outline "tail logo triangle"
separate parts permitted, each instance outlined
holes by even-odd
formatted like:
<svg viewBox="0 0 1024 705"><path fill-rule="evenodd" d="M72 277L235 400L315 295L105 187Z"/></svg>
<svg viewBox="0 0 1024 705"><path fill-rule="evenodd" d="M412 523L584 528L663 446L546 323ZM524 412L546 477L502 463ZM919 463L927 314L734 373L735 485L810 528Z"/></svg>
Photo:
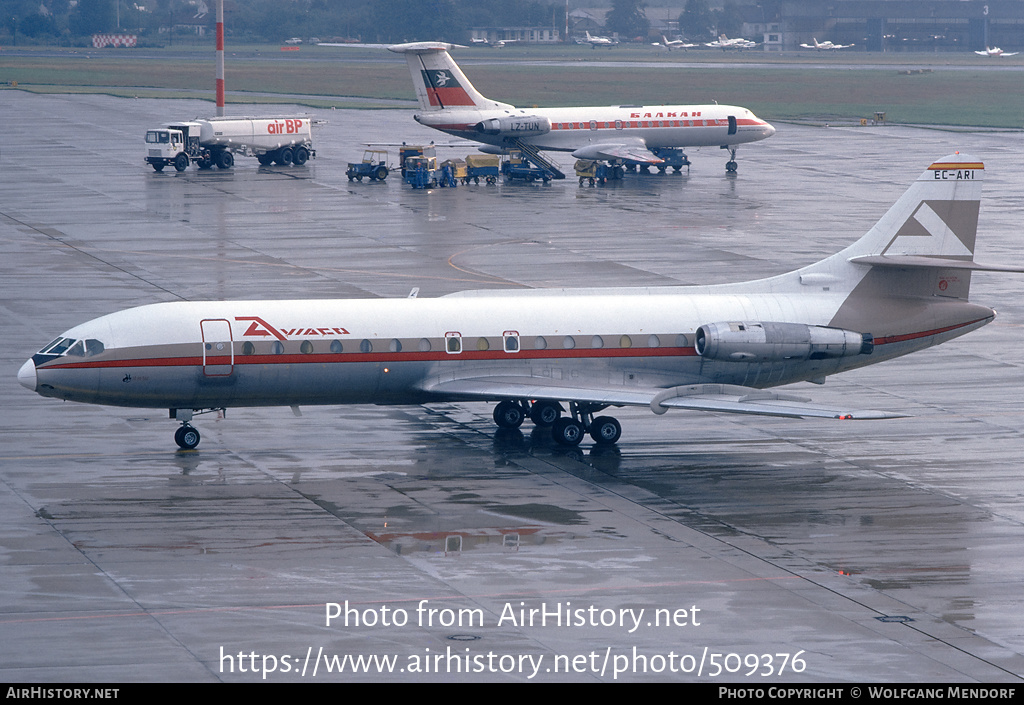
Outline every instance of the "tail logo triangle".
<svg viewBox="0 0 1024 705"><path fill-rule="evenodd" d="M885 249L883 254L906 254L972 258L977 223L978 201L937 200L922 200L903 224Z"/></svg>

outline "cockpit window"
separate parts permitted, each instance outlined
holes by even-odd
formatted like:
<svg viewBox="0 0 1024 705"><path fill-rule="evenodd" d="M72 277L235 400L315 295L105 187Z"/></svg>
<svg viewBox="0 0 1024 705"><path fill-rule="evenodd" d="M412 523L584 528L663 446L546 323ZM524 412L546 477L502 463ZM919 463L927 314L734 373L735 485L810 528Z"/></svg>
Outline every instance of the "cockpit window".
<svg viewBox="0 0 1024 705"><path fill-rule="evenodd" d="M76 342L74 339L66 338L58 338L40 351L42 354L57 355L62 355Z"/></svg>
<svg viewBox="0 0 1024 705"><path fill-rule="evenodd" d="M55 356L66 355L81 357L90 357L102 353L105 348L104 344L100 341L96 339L77 340L69 338L59 338L40 350L40 354L51 355Z"/></svg>

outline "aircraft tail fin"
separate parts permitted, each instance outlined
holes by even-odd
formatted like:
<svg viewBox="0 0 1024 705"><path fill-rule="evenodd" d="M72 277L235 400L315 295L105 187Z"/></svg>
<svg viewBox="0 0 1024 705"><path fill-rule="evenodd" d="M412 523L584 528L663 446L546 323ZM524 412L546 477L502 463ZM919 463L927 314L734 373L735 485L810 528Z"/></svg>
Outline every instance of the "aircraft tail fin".
<svg viewBox="0 0 1024 705"><path fill-rule="evenodd" d="M982 161L968 155L952 154L931 164L866 235L848 249L850 256L918 256L959 260L973 260L984 169Z"/></svg>
<svg viewBox="0 0 1024 705"><path fill-rule="evenodd" d="M882 289L908 296L940 296L967 300L972 270L1024 272L1023 268L977 263L974 258L984 165L979 158L956 153L932 163L878 222L860 239L839 253L797 272L802 285L817 283L850 290L861 282L869 268L876 273L870 280L887 282Z"/></svg>
<svg viewBox="0 0 1024 705"><path fill-rule="evenodd" d="M455 45L438 42L417 42L388 46L389 51L405 54L421 109L425 111L432 111L456 108L510 109L514 106L490 100L478 92L447 51Z"/></svg>

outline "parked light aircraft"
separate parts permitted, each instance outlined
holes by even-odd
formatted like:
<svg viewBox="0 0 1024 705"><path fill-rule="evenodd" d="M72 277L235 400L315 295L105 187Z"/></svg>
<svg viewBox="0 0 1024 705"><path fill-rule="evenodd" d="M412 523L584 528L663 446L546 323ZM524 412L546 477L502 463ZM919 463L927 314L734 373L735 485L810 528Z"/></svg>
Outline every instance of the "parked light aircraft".
<svg viewBox="0 0 1024 705"><path fill-rule="evenodd" d="M705 46L715 48L722 48L723 50L734 49L745 49L752 48L757 46L757 42L741 38L728 39L723 33L718 40L705 44Z"/></svg>
<svg viewBox="0 0 1024 705"><path fill-rule="evenodd" d="M998 47L987 47L985 51L975 51L976 54L983 56L1008 57L1016 55L1020 52L1006 52Z"/></svg>
<svg viewBox="0 0 1024 705"><path fill-rule="evenodd" d="M585 39L581 40L576 40L580 43L590 44L595 50L598 46L602 46L610 48L616 46L619 42L616 40L608 37L598 36L591 36L588 30L585 34Z"/></svg>
<svg viewBox="0 0 1024 705"><path fill-rule="evenodd" d="M471 43L478 46L488 46L492 48L503 48L508 44L517 42L519 40L498 40L492 41L486 38L472 38Z"/></svg>
<svg viewBox="0 0 1024 705"><path fill-rule="evenodd" d="M475 89L447 51L452 45L433 41L389 46L390 51L405 54L421 109L414 117L419 123L458 137L485 143L501 149L528 146L541 150L569 151L578 159L631 160L656 164L662 161L651 149L696 146L719 146L730 150L729 172L736 171L735 152L738 145L764 139L774 134L776 129L745 108L723 105L640 106L634 105L595 107L522 109L486 98Z"/></svg>
<svg viewBox="0 0 1024 705"><path fill-rule="evenodd" d="M698 44L688 43L681 39L677 40L668 40L666 36L662 34L662 43L654 42L651 46L660 46L665 48L670 51L673 49L683 49L684 51L689 48L694 48Z"/></svg>
<svg viewBox="0 0 1024 705"><path fill-rule="evenodd" d="M617 443L622 427L612 416L594 416L609 406L643 406L660 415L672 408L788 417L887 418L897 414L815 406L802 398L766 389L799 381L823 382L827 376L902 356L957 337L993 321L994 310L967 301L974 270L1024 272L1024 268L976 263L973 259L984 165L977 158L955 153L931 164L867 234L837 254L793 272L738 285L463 292L431 299L173 302L143 306L100 317L66 331L20 367L18 382L43 396L92 404L168 409L181 423L175 439L182 448L195 448L201 436L190 422L196 412L246 406L333 404L417 404L447 401L493 401L495 422L503 428L517 428L528 415L536 425L551 426L556 442L577 445L587 431L598 444Z"/></svg>
<svg viewBox="0 0 1024 705"><path fill-rule="evenodd" d="M800 46L808 49L814 49L819 51L824 50L836 51L837 50L853 47L854 44L847 45L835 44L829 40L819 43L816 38L812 38L813 44L802 43Z"/></svg>

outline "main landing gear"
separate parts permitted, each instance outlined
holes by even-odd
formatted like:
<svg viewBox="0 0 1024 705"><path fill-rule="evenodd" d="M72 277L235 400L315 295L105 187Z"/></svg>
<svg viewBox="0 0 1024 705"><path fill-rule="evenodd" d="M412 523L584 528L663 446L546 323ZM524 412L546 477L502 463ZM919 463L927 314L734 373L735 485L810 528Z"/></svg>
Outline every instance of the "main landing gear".
<svg viewBox="0 0 1024 705"><path fill-rule="evenodd" d="M621 425L615 418L608 416L599 416L595 418L593 414L604 409L606 405L570 402L570 416L562 417L562 407L558 402L546 400L532 402L524 400L506 400L499 403L494 409L493 418L499 428L508 429L518 428L528 416L537 427L551 427L553 440L558 444L572 447L580 444L585 434L589 433L592 439L599 445L611 445L616 443L621 435Z"/></svg>

